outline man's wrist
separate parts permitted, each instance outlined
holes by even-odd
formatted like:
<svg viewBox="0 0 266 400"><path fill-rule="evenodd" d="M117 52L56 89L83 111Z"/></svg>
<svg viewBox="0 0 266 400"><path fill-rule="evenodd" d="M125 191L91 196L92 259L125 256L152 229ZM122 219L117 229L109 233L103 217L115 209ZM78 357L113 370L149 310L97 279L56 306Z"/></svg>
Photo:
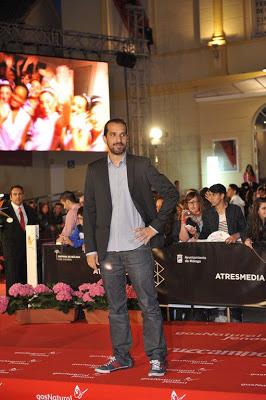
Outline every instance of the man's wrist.
<svg viewBox="0 0 266 400"><path fill-rule="evenodd" d="M150 225L148 226L153 230L155 234L156 234L160 233L154 228Z"/></svg>
<svg viewBox="0 0 266 400"><path fill-rule="evenodd" d="M94 252L90 252L86 253L86 256L93 255L97 255L97 251L92 251Z"/></svg>

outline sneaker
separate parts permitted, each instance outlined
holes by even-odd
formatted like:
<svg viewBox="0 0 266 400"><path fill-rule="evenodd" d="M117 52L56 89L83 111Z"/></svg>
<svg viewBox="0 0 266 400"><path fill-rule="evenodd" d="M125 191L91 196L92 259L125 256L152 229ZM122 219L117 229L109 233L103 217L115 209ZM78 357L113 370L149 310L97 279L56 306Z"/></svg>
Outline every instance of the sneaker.
<svg viewBox="0 0 266 400"><path fill-rule="evenodd" d="M164 376L166 372L165 363L158 360L151 360L150 362L151 366L150 370L148 374L148 376L152 377L155 376L159 377L160 376Z"/></svg>
<svg viewBox="0 0 266 400"><path fill-rule="evenodd" d="M110 373L117 370L123 369L127 369L133 367L133 361L131 360L126 364L122 364L114 357L112 357L109 362L96 368L95 367L95 372L101 373L103 374Z"/></svg>

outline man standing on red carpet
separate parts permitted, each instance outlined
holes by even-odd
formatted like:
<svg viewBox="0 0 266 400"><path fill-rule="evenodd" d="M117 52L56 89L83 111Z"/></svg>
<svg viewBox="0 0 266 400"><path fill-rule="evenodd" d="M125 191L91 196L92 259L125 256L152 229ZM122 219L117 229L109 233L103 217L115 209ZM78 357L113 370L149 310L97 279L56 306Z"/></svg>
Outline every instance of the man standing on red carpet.
<svg viewBox="0 0 266 400"><path fill-rule="evenodd" d="M7 294L10 287L15 283L27 283L27 271L26 248L26 225L33 225L37 224L37 218L34 212L30 207L23 203L24 197L24 190L22 186L18 185L13 185L10 190L10 201L4 211L10 218L0 217L0 237L2 242L6 268L5 272L6 276L6 290Z"/></svg>
<svg viewBox="0 0 266 400"><path fill-rule="evenodd" d="M162 247L164 239L163 235L164 225L175 206L178 198L176 190L167 178L158 172L151 164L149 159L129 154L126 151L128 140L127 125L122 119L112 119L106 123L104 130L104 139L108 149L108 156L89 165L85 188L84 223L85 247L88 265L96 271L99 265L109 303L109 312L110 330L113 349L113 356L109 362L95 369L99 373L109 373L117 370L131 368L134 363L129 353L132 342L127 306L126 287L126 272L136 292L143 317L143 335L145 352L150 361L150 367L149 376L163 376L165 372L166 345L163 330L163 323L154 282L154 262L151 251L151 247ZM156 189L164 199L163 206L157 214L153 197L152 188Z"/></svg>

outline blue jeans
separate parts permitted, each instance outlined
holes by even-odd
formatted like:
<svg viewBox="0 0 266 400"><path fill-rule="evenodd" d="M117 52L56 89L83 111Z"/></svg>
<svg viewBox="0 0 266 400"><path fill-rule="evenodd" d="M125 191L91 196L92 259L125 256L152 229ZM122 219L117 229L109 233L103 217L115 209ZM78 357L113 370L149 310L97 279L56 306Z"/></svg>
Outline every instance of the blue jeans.
<svg viewBox="0 0 266 400"><path fill-rule="evenodd" d="M108 252L100 267L101 273L109 304L109 316L110 330L114 356L122 363L126 363L130 358L129 350L132 344L132 339L127 308L126 285L126 271L128 274L131 282L136 292L139 304L142 311L143 321L143 336L145 353L150 360L157 360L164 361L166 356L167 349L163 332L163 322L161 312L157 298L157 294L154 281L154 262L150 247L144 245L134 250L117 252Z"/></svg>

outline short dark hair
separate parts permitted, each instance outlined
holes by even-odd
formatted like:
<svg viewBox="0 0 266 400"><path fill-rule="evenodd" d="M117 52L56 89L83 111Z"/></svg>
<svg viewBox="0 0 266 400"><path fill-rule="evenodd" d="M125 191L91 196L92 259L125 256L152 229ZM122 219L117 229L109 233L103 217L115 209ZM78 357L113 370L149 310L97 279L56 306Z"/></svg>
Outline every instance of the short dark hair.
<svg viewBox="0 0 266 400"><path fill-rule="evenodd" d="M260 196L265 196L266 194L266 185L261 185L257 188L256 192L260 194Z"/></svg>
<svg viewBox="0 0 266 400"><path fill-rule="evenodd" d="M126 130L126 135L127 133L127 125L125 121L123 119L119 118L113 118L106 122L106 123L104 127L104 136L106 136L108 132L108 124L113 123L120 124L124 125L124 126Z"/></svg>
<svg viewBox="0 0 266 400"><path fill-rule="evenodd" d="M214 193L218 193L226 195L226 190L225 186L219 183L217 184L212 185L209 189L210 192Z"/></svg>
<svg viewBox="0 0 266 400"><path fill-rule="evenodd" d="M70 191L66 191L62 193L60 197L60 201L64 201L68 200L74 203L77 203L76 197L74 193Z"/></svg>
<svg viewBox="0 0 266 400"><path fill-rule="evenodd" d="M16 189L20 189L24 194L24 188L20 185L12 185L10 188L10 192L9 192L11 195L12 190L16 188Z"/></svg>
<svg viewBox="0 0 266 400"><path fill-rule="evenodd" d="M229 186L232 190L236 192L237 195L239 192L239 187L235 184L229 184Z"/></svg>
<svg viewBox="0 0 266 400"><path fill-rule="evenodd" d="M77 214L78 215L83 216L83 206L82 206L78 209Z"/></svg>

